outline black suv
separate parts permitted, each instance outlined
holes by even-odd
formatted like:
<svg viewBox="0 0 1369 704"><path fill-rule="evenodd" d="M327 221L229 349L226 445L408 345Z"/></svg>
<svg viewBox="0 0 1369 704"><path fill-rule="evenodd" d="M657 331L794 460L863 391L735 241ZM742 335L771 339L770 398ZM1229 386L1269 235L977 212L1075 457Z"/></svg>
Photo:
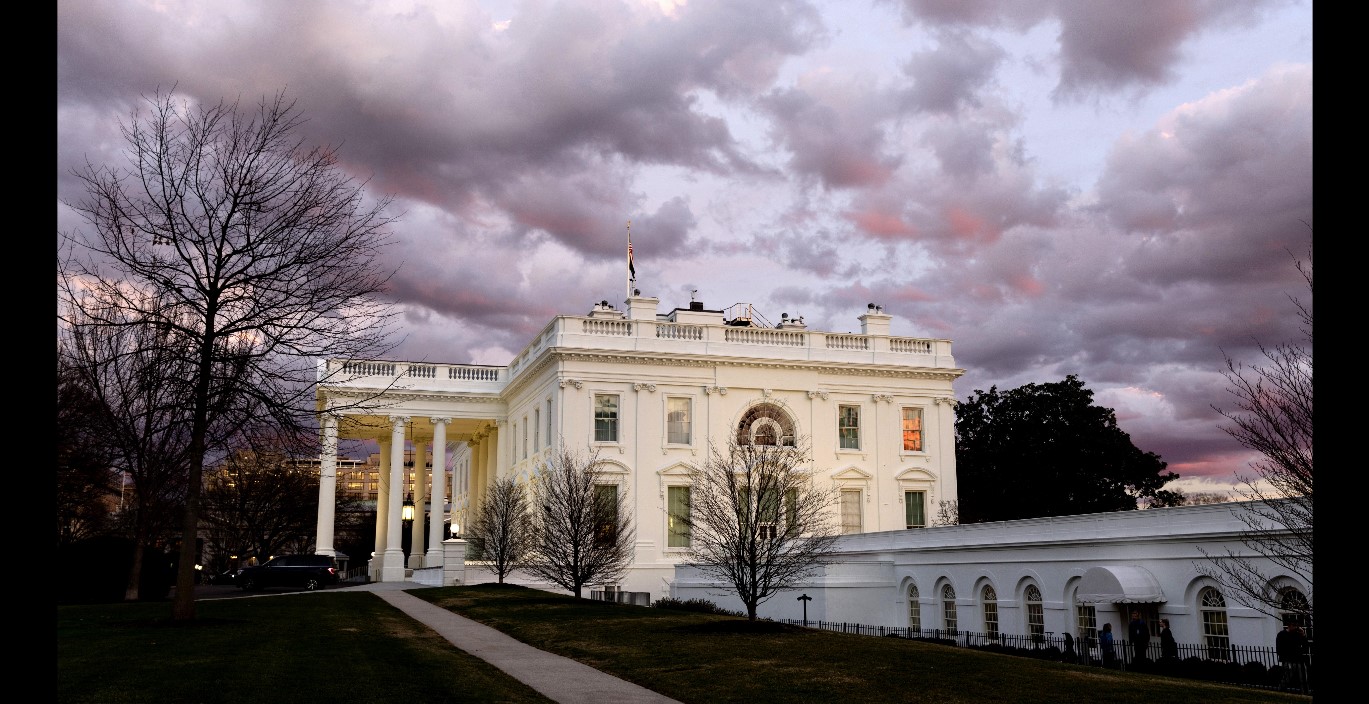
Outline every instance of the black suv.
<svg viewBox="0 0 1369 704"><path fill-rule="evenodd" d="M336 584L339 578L336 561L331 555L285 555L278 556L263 564L242 569L236 576L234 581L242 590L258 590L268 587L290 587L316 590L326 585Z"/></svg>

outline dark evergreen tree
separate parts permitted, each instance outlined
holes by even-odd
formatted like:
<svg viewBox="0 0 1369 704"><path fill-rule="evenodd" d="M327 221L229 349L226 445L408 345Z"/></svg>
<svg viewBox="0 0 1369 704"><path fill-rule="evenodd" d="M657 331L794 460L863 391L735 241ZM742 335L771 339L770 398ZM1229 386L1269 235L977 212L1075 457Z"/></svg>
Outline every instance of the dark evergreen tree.
<svg viewBox="0 0 1369 704"><path fill-rule="evenodd" d="M1093 392L1072 374L1060 382L1027 385L1000 392L996 386L987 391L978 390L957 407L956 446L960 521L966 523L1138 509L1138 499L1152 506L1177 505L1182 495L1161 488L1180 475L1165 471L1167 465L1156 453L1142 451L1133 444L1129 435L1118 427L1113 409L1093 405Z"/></svg>

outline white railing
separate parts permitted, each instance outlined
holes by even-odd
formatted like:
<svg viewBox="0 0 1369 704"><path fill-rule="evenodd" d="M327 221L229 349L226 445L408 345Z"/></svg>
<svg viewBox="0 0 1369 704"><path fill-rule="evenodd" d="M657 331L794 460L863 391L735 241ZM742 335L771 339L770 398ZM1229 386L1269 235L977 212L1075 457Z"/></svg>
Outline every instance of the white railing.
<svg viewBox="0 0 1369 704"><path fill-rule="evenodd" d="M866 350L870 349L870 338L865 336L849 335L832 335L830 334L826 336L826 347L829 349L852 350Z"/></svg>
<svg viewBox="0 0 1369 704"><path fill-rule="evenodd" d="M933 350L932 340L901 338L889 338L890 350L891 352L922 354L932 354Z"/></svg>
<svg viewBox="0 0 1369 704"><path fill-rule="evenodd" d="M452 380L473 381L499 381L499 367L487 367L458 365L448 366L448 379Z"/></svg>
<svg viewBox="0 0 1369 704"><path fill-rule="evenodd" d="M696 325L668 324L663 323L656 326L656 337L663 339L686 340L700 340L704 339L704 327Z"/></svg>
<svg viewBox="0 0 1369 704"><path fill-rule="evenodd" d="M584 319L582 329L585 334L596 335L631 336L633 328L632 322L621 320Z"/></svg>
<svg viewBox="0 0 1369 704"><path fill-rule="evenodd" d="M772 329L727 327L725 331L725 340L729 342L781 346L801 347L806 345L806 334L801 332L792 332Z"/></svg>
<svg viewBox="0 0 1369 704"><path fill-rule="evenodd" d="M366 362L356 362L351 361L343 363L342 372L349 375L374 376L394 376L396 365L392 363Z"/></svg>

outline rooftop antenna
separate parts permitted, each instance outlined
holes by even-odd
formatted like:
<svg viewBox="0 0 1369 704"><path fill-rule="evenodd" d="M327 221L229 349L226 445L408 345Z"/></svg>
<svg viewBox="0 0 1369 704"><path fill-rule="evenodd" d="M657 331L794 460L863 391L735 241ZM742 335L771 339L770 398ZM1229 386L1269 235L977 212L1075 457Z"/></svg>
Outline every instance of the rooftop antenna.
<svg viewBox="0 0 1369 704"><path fill-rule="evenodd" d="M691 302L695 302L697 294L698 290L696 289L691 289Z"/></svg>

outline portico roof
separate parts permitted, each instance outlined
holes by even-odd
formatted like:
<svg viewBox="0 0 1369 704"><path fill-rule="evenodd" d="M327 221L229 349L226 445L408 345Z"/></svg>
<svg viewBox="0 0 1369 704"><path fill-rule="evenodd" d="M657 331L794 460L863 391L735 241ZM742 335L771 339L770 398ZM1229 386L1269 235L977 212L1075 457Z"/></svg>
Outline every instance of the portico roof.
<svg viewBox="0 0 1369 704"><path fill-rule="evenodd" d="M1096 566L1088 569L1082 577L1075 601L1082 603L1157 603L1167 601L1157 579L1145 568L1136 566Z"/></svg>

